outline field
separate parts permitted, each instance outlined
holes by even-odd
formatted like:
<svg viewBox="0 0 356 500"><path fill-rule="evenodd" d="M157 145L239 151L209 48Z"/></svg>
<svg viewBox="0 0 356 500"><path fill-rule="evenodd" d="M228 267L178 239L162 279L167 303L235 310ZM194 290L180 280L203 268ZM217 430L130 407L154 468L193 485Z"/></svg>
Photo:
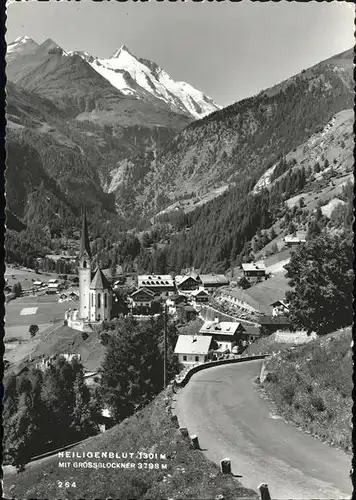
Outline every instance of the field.
<svg viewBox="0 0 356 500"><path fill-rule="evenodd" d="M59 320L63 320L65 311L71 307L76 307L78 303L76 302L58 302L58 295L43 295L41 296L28 296L20 297L7 303L5 311L6 328L30 325L34 323L38 325L52 323ZM16 336L15 332L13 335Z"/></svg>
<svg viewBox="0 0 356 500"><path fill-rule="evenodd" d="M280 345L280 353L274 355L266 362L267 377L263 384L263 389L268 398L276 408L277 412L306 431L348 452L352 451L352 374L353 370L351 342L352 338L351 326L309 342L305 345L283 350L286 346ZM266 348L264 352L272 352Z"/></svg>
<svg viewBox="0 0 356 500"><path fill-rule="evenodd" d="M7 280L7 284L11 287L16 283L20 282L23 290L28 290L33 288L33 282L38 280L42 281L46 283L53 278L58 278L58 274L54 273L47 273L41 272L37 274L33 269L29 269L21 267L14 267L7 265L5 273L5 279Z"/></svg>
<svg viewBox="0 0 356 500"><path fill-rule="evenodd" d="M5 359L10 362L10 368L16 371L22 368L30 357L34 360L39 360L43 356L48 357L56 354L73 353L80 354L85 368L89 371L94 371L98 368L106 350L100 343L95 332L84 340L80 332L72 330L63 324L65 310L78 306L78 302L66 302L58 303L58 295L20 297L6 304L5 345ZM31 324L39 325L39 332L32 339L28 329Z"/></svg>
<svg viewBox="0 0 356 500"><path fill-rule="evenodd" d="M257 499L257 495L254 491L245 489L237 479L230 475L222 475L216 466L205 458L201 451L191 449L189 443L183 439L166 411L165 398L169 394L165 390L145 408L123 422L102 434L88 439L70 450L78 453L89 452L114 452L120 454L133 453L135 458L98 459L60 458L56 455L28 465L25 471L19 474L8 472L5 468L4 487L4 496L10 498L51 498L71 500L82 498L91 499L98 498L112 498L144 500L164 498L197 499L209 498L213 499L220 495L226 500L235 500L244 498ZM135 468L127 469L108 468L104 470L99 468L74 468L74 462L89 462L127 462L135 464ZM155 454L153 459L141 459L137 457L138 451ZM59 482L67 482L74 487L60 489ZM69 466L65 468L59 466L59 462L68 462ZM164 454L166 458L161 458L159 454ZM138 469L140 462L143 469ZM153 463L153 469L148 465ZM156 463L160 468L154 468Z"/></svg>

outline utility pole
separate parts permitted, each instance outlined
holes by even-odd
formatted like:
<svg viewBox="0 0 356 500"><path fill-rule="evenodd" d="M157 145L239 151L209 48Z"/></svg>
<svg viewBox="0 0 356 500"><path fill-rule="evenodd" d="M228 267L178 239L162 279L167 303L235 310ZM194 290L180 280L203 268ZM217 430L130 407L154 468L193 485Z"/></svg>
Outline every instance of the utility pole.
<svg viewBox="0 0 356 500"><path fill-rule="evenodd" d="M167 376L167 305L165 302L164 307L164 389L166 388L167 384L166 378Z"/></svg>

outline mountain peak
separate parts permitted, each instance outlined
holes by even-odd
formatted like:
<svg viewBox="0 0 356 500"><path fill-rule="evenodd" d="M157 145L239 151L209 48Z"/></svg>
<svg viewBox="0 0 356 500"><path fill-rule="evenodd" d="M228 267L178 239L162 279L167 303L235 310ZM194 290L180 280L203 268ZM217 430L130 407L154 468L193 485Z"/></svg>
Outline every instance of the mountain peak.
<svg viewBox="0 0 356 500"><path fill-rule="evenodd" d="M7 53L12 55L13 56L16 54L22 55L35 50L39 46L33 39L26 35L25 36L21 36L19 37L14 41L8 44L7 45Z"/></svg>
<svg viewBox="0 0 356 500"><path fill-rule="evenodd" d="M132 56L134 55L130 52L130 51L126 45L122 45L113 55L111 58L111 59L118 58L121 54L126 53Z"/></svg>
<svg viewBox="0 0 356 500"><path fill-rule="evenodd" d="M40 46L40 47L48 49L55 48L61 48L57 43L52 40L53 39L47 38Z"/></svg>
<svg viewBox="0 0 356 500"><path fill-rule="evenodd" d="M22 36L21 36L16 39L13 43L20 43L33 42L35 41L28 36L26 35Z"/></svg>

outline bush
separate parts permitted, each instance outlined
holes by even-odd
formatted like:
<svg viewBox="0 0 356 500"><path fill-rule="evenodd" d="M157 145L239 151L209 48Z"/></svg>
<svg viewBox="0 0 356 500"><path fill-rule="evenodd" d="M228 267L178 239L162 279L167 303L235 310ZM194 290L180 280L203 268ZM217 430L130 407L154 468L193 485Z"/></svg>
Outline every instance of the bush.
<svg viewBox="0 0 356 500"><path fill-rule="evenodd" d="M21 283L18 282L13 285L12 292L15 296L16 297L20 297L22 293L22 288Z"/></svg>
<svg viewBox="0 0 356 500"><path fill-rule="evenodd" d="M31 335L31 337L33 337L38 333L39 329L38 325L32 324L29 328L29 332Z"/></svg>

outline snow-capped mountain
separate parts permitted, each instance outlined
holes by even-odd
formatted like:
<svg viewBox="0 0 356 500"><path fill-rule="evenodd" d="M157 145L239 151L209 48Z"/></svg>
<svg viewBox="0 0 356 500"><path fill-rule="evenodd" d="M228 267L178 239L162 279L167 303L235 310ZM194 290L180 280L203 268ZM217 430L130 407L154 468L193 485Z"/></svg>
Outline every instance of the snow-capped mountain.
<svg viewBox="0 0 356 500"><path fill-rule="evenodd" d="M14 57L12 56L26 55L35 52L39 46L34 40L27 36L22 36L18 38L13 42L8 44L7 47L7 59Z"/></svg>
<svg viewBox="0 0 356 500"><path fill-rule="evenodd" d="M195 119L201 118L222 108L209 97L186 82L174 81L163 69L153 62L133 55L125 45L115 52L112 57L100 59L85 51L65 51L52 40L48 39L40 45L27 36L22 36L7 46L7 59L8 63L18 60L20 66L32 64L39 55L58 55L72 57L79 57L115 88L128 97L152 105L157 104L157 100L171 112ZM31 56L31 63L27 57L22 56Z"/></svg>
<svg viewBox="0 0 356 500"><path fill-rule="evenodd" d="M175 81L161 68L157 64L145 59L134 56L124 44L111 58L105 59L95 58L86 52L68 52L69 55L79 55L89 63L93 68L116 88L127 95L135 96L140 99L146 99L147 95L151 95L166 102L172 110L179 113L188 114L196 119L198 119L221 108L209 97L186 82L179 82Z"/></svg>

